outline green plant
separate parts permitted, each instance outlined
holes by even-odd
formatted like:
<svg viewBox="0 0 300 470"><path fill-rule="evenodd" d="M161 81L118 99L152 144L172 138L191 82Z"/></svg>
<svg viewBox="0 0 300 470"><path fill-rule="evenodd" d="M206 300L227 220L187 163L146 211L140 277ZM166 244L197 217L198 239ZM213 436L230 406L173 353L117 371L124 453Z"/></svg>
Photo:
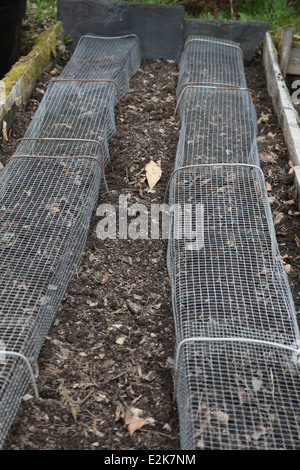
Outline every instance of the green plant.
<svg viewBox="0 0 300 470"><path fill-rule="evenodd" d="M290 25L294 25L295 31L296 33L300 31L300 17L298 12L299 6L299 1L297 0L292 1L282 0L256 0L254 1L248 0L239 3L238 12L238 18L241 20L247 20L264 21L269 22L271 26L270 29L273 34L276 34L282 26Z"/></svg>
<svg viewBox="0 0 300 470"><path fill-rule="evenodd" d="M65 33L64 38L64 44L67 45L71 43L72 41L71 35L70 34L66 35Z"/></svg>
<svg viewBox="0 0 300 470"><path fill-rule="evenodd" d="M33 16L35 22L40 26L43 24L45 18L54 20L56 19L57 5L56 0L38 0L34 1L30 0L27 0L27 14Z"/></svg>

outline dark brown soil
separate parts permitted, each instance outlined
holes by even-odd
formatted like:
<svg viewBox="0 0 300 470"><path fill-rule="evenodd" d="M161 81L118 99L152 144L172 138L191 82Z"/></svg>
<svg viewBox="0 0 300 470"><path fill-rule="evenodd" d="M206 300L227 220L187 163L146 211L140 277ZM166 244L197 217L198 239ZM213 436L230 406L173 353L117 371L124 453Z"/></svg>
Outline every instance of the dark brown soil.
<svg viewBox="0 0 300 470"><path fill-rule="evenodd" d="M173 382L172 369L175 339L172 314L170 285L166 263L167 240L99 240L96 235L96 227L100 218L93 214L89 236L80 267L69 287L40 355L37 383L41 400L32 399L24 401L6 442L6 450L109 450L180 450L179 426L176 405L173 399ZM178 64L172 61L148 60L132 80L128 94L122 101L123 116L116 110L117 133L110 143L111 162L106 171L109 194L102 185L98 202L117 204L120 195L128 195L128 206L136 202L145 204L162 203L168 180L172 172L180 127L179 117L174 116ZM256 57L246 70L248 86L257 92L257 115L269 116L259 126L258 143L274 214L282 213L281 222L276 225L279 247L288 272L297 311L300 312L300 292L299 211L296 204L292 170L282 135L266 87L266 80L260 59ZM12 153L14 141L23 135L42 96L43 85L52 75L44 74L28 107L20 113L10 133L8 143L0 142L1 161L3 165ZM154 189L149 191L143 167L152 159L161 160L162 178ZM130 434L130 429L125 422L129 412L147 420L142 427ZM129 310L127 299L142 308L139 313Z"/></svg>

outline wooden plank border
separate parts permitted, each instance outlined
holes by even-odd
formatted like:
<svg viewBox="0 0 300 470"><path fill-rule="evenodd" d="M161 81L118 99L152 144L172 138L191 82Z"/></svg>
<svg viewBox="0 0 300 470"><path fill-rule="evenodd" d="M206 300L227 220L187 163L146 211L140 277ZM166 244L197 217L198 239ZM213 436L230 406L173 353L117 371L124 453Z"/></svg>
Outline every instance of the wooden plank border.
<svg viewBox="0 0 300 470"><path fill-rule="evenodd" d="M278 118L279 124L282 130L289 155L294 167L295 186L297 191L299 209L300 207L300 118L292 102L289 91L287 87L281 72L278 60L278 53L272 41L270 34L266 33L264 40L263 55L263 62L267 83L268 92L272 99L273 105Z"/></svg>

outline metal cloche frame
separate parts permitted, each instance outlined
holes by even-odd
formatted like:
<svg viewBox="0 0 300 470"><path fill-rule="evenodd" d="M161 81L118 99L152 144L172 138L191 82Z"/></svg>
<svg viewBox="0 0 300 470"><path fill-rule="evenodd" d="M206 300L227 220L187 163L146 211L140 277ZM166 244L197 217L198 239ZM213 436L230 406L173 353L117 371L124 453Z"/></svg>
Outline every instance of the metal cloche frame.
<svg viewBox="0 0 300 470"><path fill-rule="evenodd" d="M49 82L42 100L23 138L18 141L13 154L0 177L0 269L0 447L2 448L11 425L16 415L23 396L31 382L36 398L38 393L33 371L35 362L69 283L79 264L86 240L92 213L97 203L100 184L105 175L105 168L109 162L108 142L115 132L114 109L116 104L120 106L120 98L126 93L130 78L138 69L143 57L139 40L135 35L117 38L82 37L72 57L59 78Z"/></svg>
<svg viewBox="0 0 300 470"><path fill-rule="evenodd" d="M292 296L278 247L263 174L260 165L256 139L257 121L252 92L248 90L244 74L242 52L237 44L220 39L193 36L187 39L180 63L177 109L181 118L181 128L174 170L169 182L170 232L168 247L168 267L172 289L172 299L176 337L174 383L179 412L181 443L182 449L300 449L300 419L299 330Z"/></svg>

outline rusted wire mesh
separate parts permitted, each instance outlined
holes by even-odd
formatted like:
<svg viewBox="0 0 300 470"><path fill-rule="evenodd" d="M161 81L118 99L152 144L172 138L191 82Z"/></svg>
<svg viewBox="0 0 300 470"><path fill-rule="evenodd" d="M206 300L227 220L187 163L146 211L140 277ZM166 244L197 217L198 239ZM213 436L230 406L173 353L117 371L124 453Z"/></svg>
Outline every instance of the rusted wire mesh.
<svg viewBox="0 0 300 470"><path fill-rule="evenodd" d="M177 108L181 117L181 129L174 171L170 179L169 192L170 214L170 234L168 248L168 267L172 288L172 298L176 337L175 388L179 412L182 449L299 449L300 414L299 345L300 335L292 295L278 247L263 174L260 167L256 139L256 115L251 92L247 88L242 67L242 57L238 47L213 38L194 37L187 40L181 61ZM206 78L209 84L181 86L190 76L193 82L203 82Z"/></svg>
<svg viewBox="0 0 300 470"><path fill-rule="evenodd" d="M131 77L138 70L142 57L138 38L133 36L118 38L83 37L60 78L49 83L43 98L28 128L24 138L19 141L12 156L0 177L0 264L1 268L0 287L0 448L4 443L9 429L16 415L23 396L31 382L33 386L33 392L38 396L33 370L45 337L51 325L69 282L78 266L86 240L91 216L97 202L99 187L109 160L108 141L115 132L114 108L124 93Z"/></svg>

